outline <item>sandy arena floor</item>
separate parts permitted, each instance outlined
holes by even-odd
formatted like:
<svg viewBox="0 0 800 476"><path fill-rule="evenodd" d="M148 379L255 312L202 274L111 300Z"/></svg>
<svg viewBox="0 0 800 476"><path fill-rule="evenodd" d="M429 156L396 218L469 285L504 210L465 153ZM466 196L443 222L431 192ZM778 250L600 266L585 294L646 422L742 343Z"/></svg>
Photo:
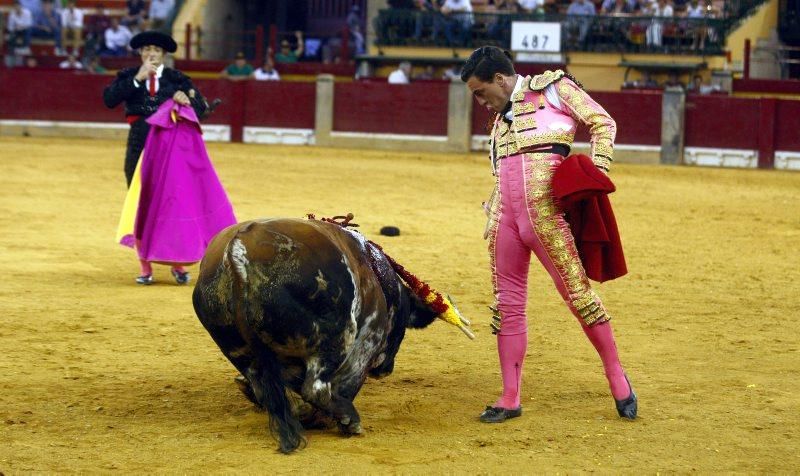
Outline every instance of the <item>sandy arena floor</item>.
<svg viewBox="0 0 800 476"><path fill-rule="evenodd" d="M611 174L619 190L613 197L631 272L622 279L597 287L612 312L622 360L640 397L640 420L631 422L618 419L597 356L538 264L531 268L530 344L524 372L524 417L494 427L477 422L477 414L501 391L494 339L487 328L491 295L480 205L492 183L484 155L448 155L212 144L209 151L240 219L273 216L334 215L352 211L363 232L419 276L455 298L479 335L474 342L443 322L407 334L393 375L381 381L368 381L356 400L366 432L360 437L344 438L335 431L309 431L307 448L291 456L280 455L266 429L266 418L242 397L231 380L235 373L193 314L190 287L175 286L164 267L156 268L157 285L145 289L132 282L138 271L133 252L113 242L124 191L122 142L0 137L0 293L0 472L136 472L356 473L663 472L796 472L800 466L800 339L797 324L800 289L800 173L618 165ZM379 237L377 230L388 223L402 228L400 238Z"/></svg>

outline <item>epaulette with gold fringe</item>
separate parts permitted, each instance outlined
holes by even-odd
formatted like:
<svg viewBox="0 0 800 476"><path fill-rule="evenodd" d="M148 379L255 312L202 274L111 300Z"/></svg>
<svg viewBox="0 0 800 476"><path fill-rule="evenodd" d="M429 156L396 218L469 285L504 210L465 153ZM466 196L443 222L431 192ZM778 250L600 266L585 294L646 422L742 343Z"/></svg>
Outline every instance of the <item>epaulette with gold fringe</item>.
<svg viewBox="0 0 800 476"><path fill-rule="evenodd" d="M533 91L540 91L544 89L549 85L565 77L572 81L581 89L585 89L583 86L574 76L559 69L554 71L546 71L539 75L532 77L529 82L528 88Z"/></svg>
<svg viewBox="0 0 800 476"><path fill-rule="evenodd" d="M541 74L531 77L528 87L531 90L536 91L540 91L544 89L549 85L565 76L566 73L562 70L558 69L559 70L552 71L548 70Z"/></svg>

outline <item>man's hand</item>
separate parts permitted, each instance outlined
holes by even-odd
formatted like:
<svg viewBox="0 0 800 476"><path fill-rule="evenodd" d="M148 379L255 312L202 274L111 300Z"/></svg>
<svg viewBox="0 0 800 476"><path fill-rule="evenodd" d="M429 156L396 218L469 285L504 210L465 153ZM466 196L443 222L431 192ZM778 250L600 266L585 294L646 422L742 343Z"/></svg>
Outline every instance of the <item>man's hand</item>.
<svg viewBox="0 0 800 476"><path fill-rule="evenodd" d="M152 75L156 75L157 68L154 64L150 63L145 63L144 62L135 76L135 78L138 82L142 82L146 81L148 77Z"/></svg>
<svg viewBox="0 0 800 476"><path fill-rule="evenodd" d="M173 96L173 100L177 103L181 105L186 106L190 105L190 100L186 93L182 91L177 91Z"/></svg>

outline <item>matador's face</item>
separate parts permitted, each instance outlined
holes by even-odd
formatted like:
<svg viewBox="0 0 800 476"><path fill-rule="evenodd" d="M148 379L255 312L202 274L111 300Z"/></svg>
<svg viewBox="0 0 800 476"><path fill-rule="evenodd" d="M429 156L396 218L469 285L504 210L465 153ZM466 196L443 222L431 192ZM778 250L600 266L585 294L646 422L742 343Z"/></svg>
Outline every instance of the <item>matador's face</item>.
<svg viewBox="0 0 800 476"><path fill-rule="evenodd" d="M147 45L140 48L140 53L141 59L143 64L152 64L157 67L161 65L163 62L165 54L165 50L163 48L153 45Z"/></svg>
<svg viewBox="0 0 800 476"><path fill-rule="evenodd" d="M490 82L486 82L482 81L475 76L471 76L466 83L479 105L486 108L490 111L499 113L504 110L510 98L514 88L515 76L505 76L497 72Z"/></svg>

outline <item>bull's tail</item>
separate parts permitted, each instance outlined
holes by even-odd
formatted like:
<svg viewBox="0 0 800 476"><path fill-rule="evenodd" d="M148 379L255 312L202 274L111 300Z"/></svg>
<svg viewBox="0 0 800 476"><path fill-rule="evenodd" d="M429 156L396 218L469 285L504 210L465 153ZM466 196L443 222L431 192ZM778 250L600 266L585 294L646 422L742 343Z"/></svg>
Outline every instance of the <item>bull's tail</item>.
<svg viewBox="0 0 800 476"><path fill-rule="evenodd" d="M265 408L269 415L269 426L271 435L278 441L281 453L289 453L306 444L301 423L293 413L291 404L286 393L286 388L281 376L281 366L275 354L269 349L264 346L258 357L259 365L251 368L246 377L250 380L254 393L261 406Z"/></svg>
<svg viewBox="0 0 800 476"><path fill-rule="evenodd" d="M289 453L306 444L301 423L293 413L291 404L287 396L285 383L281 376L281 365L275 353L261 342L258 336L247 323L254 321L250 315L252 308L249 304L248 261L245 245L237 234L228 245L225 254L233 280L232 293L235 309L235 318L240 331L254 353L255 359L245 372L245 376L248 380L259 405L268 411L270 433L278 441L280 450L284 453Z"/></svg>

